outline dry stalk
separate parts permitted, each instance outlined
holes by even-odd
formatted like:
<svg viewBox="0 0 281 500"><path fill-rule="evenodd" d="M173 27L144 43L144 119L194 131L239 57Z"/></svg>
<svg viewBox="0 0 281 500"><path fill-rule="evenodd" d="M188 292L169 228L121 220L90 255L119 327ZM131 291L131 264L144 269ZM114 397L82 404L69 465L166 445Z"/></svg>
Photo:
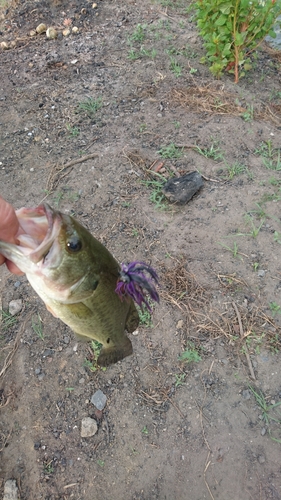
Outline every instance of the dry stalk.
<svg viewBox="0 0 281 500"><path fill-rule="evenodd" d="M12 364L13 358L17 349L19 344L19 340L25 328L27 322L30 318L34 312L34 310L32 310L27 316L23 323L22 324L17 334L11 350L6 357L2 368L0 372L0 378L5 375L6 372L11 364Z"/></svg>
<svg viewBox="0 0 281 500"><path fill-rule="evenodd" d="M248 348L246 344L244 346L246 358L247 360L251 376L255 381L256 379L251 361L249 354ZM239 325L240 333L240 335L242 339L244 338L244 334L243 327L240 314L236 304L233 302L232 304L235 310L237 317Z"/></svg>
<svg viewBox="0 0 281 500"><path fill-rule="evenodd" d="M173 89L170 98L182 106L188 106L189 110L196 112L205 112L205 113L222 115L229 114L236 116L240 116L247 112L247 108L241 106L237 101L237 95L225 92L223 84L220 84L220 87L211 83L200 86L194 84L184 89ZM254 111L254 118L258 119L271 121L276 124L280 124L280 107L271 103L270 105L263 102L259 102Z"/></svg>
<svg viewBox="0 0 281 500"><path fill-rule="evenodd" d="M73 166L77 164L82 163L91 159L99 156L98 152L90 154L69 162L62 166L56 163L52 168L47 181L46 190L48 191L48 195L54 191L62 179L71 172Z"/></svg>

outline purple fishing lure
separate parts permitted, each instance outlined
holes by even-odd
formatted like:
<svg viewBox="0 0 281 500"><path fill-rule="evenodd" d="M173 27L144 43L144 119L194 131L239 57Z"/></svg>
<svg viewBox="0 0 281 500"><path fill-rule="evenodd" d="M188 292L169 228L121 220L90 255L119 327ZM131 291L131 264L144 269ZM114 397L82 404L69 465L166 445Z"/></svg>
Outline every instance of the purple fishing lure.
<svg viewBox="0 0 281 500"><path fill-rule="evenodd" d="M120 276L115 290L121 299L122 300L129 296L143 309L144 304L151 313L151 307L149 303L149 298L153 301L159 303L159 295L154 284L158 285L158 277L156 272L153 268L141 261L135 261L128 264L121 264Z"/></svg>

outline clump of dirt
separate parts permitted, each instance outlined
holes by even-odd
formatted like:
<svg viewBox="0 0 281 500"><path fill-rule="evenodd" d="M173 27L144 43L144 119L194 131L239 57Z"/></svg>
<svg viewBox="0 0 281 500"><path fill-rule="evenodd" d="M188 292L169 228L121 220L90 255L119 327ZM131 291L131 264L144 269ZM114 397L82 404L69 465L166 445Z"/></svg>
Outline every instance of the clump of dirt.
<svg viewBox="0 0 281 500"><path fill-rule="evenodd" d="M96 346L79 343L67 326L50 314L24 277L12 276L1 266L0 294L2 314L0 344L0 469L1 495L8 479L16 480L21 500L93 500L145 500L258 499L281 498L280 448L281 444L280 325L281 301L280 140L280 55L265 45L258 51L253 70L235 86L230 75L217 82L199 61L204 52L192 17L183 1L100 2L21 0L2 6L0 22L1 62L1 194L16 207L38 205L43 199L56 208L77 218L122 262L144 259L157 269L160 279L160 305L155 307L152 318L144 311L139 330L130 336L135 354L103 371L95 364ZM182 175L198 170L205 184L187 205L171 204L161 190L169 177ZM98 432L90 438L81 437L81 420L89 416L97 422ZM57 31L56 39L33 33L41 22ZM107 398L105 409L96 408L90 400L99 388ZM21 298L22 310L13 318L7 313L10 301Z"/></svg>

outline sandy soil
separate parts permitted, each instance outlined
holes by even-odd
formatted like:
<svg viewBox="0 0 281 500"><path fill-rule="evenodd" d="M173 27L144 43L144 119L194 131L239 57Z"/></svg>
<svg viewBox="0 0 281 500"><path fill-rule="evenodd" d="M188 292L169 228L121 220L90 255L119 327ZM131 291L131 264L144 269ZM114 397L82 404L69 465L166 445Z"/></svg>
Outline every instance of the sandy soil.
<svg viewBox="0 0 281 500"><path fill-rule="evenodd" d="M161 303L154 309L151 326L146 316L136 335L130 335L135 354L105 370L94 370L93 353L87 344L80 343L61 321L52 317L25 278L11 275L1 267L0 294L3 311L0 342L1 379L0 464L1 494L7 479L16 479L21 500L188 500L256 500L281 499L281 413L280 352L281 275L280 254L281 234L280 207L281 193L280 60L267 45L260 48L252 70L235 86L231 74L218 83L199 61L204 52L191 13L187 12L185 2L133 2L99 1L95 9L92 2L23 0L1 10L0 38L11 48L1 51L0 118L1 149L0 192L16 207L38 205L43 199L61 211L75 215L120 261L146 260L159 272ZM203 174L204 186L187 205L176 205L164 200L160 185L166 178L196 170ZM89 438L81 438L81 420L91 416L98 424L98 433ZM45 34L29 36L40 23L57 28L59 37L48 41ZM98 388L108 397L105 409L98 412L90 400ZM11 323L7 310L12 299L22 299L23 308ZM61 35L67 25L79 27L78 34Z"/></svg>

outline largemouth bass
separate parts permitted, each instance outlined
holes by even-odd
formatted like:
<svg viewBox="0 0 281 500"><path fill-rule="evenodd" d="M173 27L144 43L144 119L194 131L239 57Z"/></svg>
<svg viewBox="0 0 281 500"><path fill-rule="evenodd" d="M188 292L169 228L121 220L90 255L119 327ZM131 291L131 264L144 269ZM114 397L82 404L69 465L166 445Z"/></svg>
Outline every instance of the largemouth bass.
<svg viewBox="0 0 281 500"><path fill-rule="evenodd" d="M34 209L22 208L16 212L20 226L17 246L0 240L0 253L13 262L26 274L28 281L44 302L48 310L66 324L83 340L95 339L103 345L97 362L101 366L106 366L132 354L132 345L124 330L132 332L138 327L139 319L134 300L141 306L145 304L150 306L146 298L147 293L153 300L160 301L154 285L157 280L157 276L154 270L142 262L137 262L121 266L107 249L80 224L72 217L54 210L47 204L43 204Z"/></svg>

